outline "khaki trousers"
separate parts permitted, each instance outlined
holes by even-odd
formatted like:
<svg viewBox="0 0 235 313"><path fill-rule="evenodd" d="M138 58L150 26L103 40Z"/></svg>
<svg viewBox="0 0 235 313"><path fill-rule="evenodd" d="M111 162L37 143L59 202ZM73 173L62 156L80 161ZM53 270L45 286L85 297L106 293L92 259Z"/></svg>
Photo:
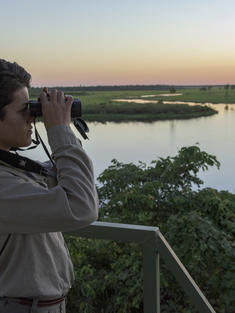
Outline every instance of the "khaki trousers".
<svg viewBox="0 0 235 313"><path fill-rule="evenodd" d="M66 313L65 300L60 303L54 305L48 306L37 306L37 300L34 301L32 305L25 305L17 303L12 299L0 298L0 313Z"/></svg>

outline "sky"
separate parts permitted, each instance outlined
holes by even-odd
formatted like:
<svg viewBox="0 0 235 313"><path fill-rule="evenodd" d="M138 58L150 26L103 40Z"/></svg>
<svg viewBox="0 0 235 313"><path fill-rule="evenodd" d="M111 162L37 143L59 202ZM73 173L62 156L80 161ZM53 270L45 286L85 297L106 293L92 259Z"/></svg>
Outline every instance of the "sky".
<svg viewBox="0 0 235 313"><path fill-rule="evenodd" d="M32 86L66 86L154 84L186 85L235 84L235 0L104 0L0 0L0 57L12 62L16 61L32 74Z"/></svg>

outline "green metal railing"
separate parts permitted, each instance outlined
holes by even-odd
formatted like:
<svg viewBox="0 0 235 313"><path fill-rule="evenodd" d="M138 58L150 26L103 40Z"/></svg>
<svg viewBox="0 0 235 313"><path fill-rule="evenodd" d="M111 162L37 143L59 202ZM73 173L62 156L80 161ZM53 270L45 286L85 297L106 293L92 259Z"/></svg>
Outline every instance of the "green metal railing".
<svg viewBox="0 0 235 313"><path fill-rule="evenodd" d="M215 311L192 278L184 266L180 261L170 246L157 227L112 223L100 222L95 222L88 227L67 233L70 235L88 238L92 238L110 240L128 242L135 242L141 244L143 248L143 277L144 309L144 313L160 313L160 257L163 259L167 267L175 277L178 282L189 297L192 303L200 313L215 313Z"/></svg>

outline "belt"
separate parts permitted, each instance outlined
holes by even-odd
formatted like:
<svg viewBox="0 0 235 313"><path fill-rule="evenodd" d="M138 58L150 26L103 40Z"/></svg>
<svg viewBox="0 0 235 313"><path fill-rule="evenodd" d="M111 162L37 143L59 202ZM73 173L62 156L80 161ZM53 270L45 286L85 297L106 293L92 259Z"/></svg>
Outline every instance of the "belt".
<svg viewBox="0 0 235 313"><path fill-rule="evenodd" d="M46 306L50 306L63 302L65 299L65 297L63 297L59 298L50 300L40 300L37 302L37 306L40 307ZM11 299L15 302L19 304L25 305L32 306L34 300L29 298L8 298L6 299Z"/></svg>

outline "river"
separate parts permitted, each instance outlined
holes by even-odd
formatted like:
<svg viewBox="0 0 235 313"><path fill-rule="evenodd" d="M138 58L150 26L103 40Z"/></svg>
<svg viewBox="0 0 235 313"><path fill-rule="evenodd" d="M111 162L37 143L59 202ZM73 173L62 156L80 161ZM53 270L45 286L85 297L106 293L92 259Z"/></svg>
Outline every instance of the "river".
<svg viewBox="0 0 235 313"><path fill-rule="evenodd" d="M235 146L234 142L235 126L235 105L230 105L227 111L224 104L218 104L213 106L220 112L216 115L186 120L181 120L159 121L151 123L133 122L117 123L109 122L105 124L92 122L88 124L90 131L89 136L90 140L83 141L83 145L85 149L91 157L94 163L95 174L96 179L100 173L111 164L110 161L115 158L122 162L132 162L137 163L139 160L145 162L149 165L151 161L159 157L174 156L181 147L192 145L199 143L200 148L211 154L215 155L221 163L221 169L212 168L205 172L200 173L200 177L204 182L204 187L212 187L221 190L228 190L235 193ZM37 149L21 153L24 155L36 160L44 161L48 159L40 144ZM46 141L46 134L43 123L39 122L37 127L43 139ZM77 132L72 124L73 130Z"/></svg>

